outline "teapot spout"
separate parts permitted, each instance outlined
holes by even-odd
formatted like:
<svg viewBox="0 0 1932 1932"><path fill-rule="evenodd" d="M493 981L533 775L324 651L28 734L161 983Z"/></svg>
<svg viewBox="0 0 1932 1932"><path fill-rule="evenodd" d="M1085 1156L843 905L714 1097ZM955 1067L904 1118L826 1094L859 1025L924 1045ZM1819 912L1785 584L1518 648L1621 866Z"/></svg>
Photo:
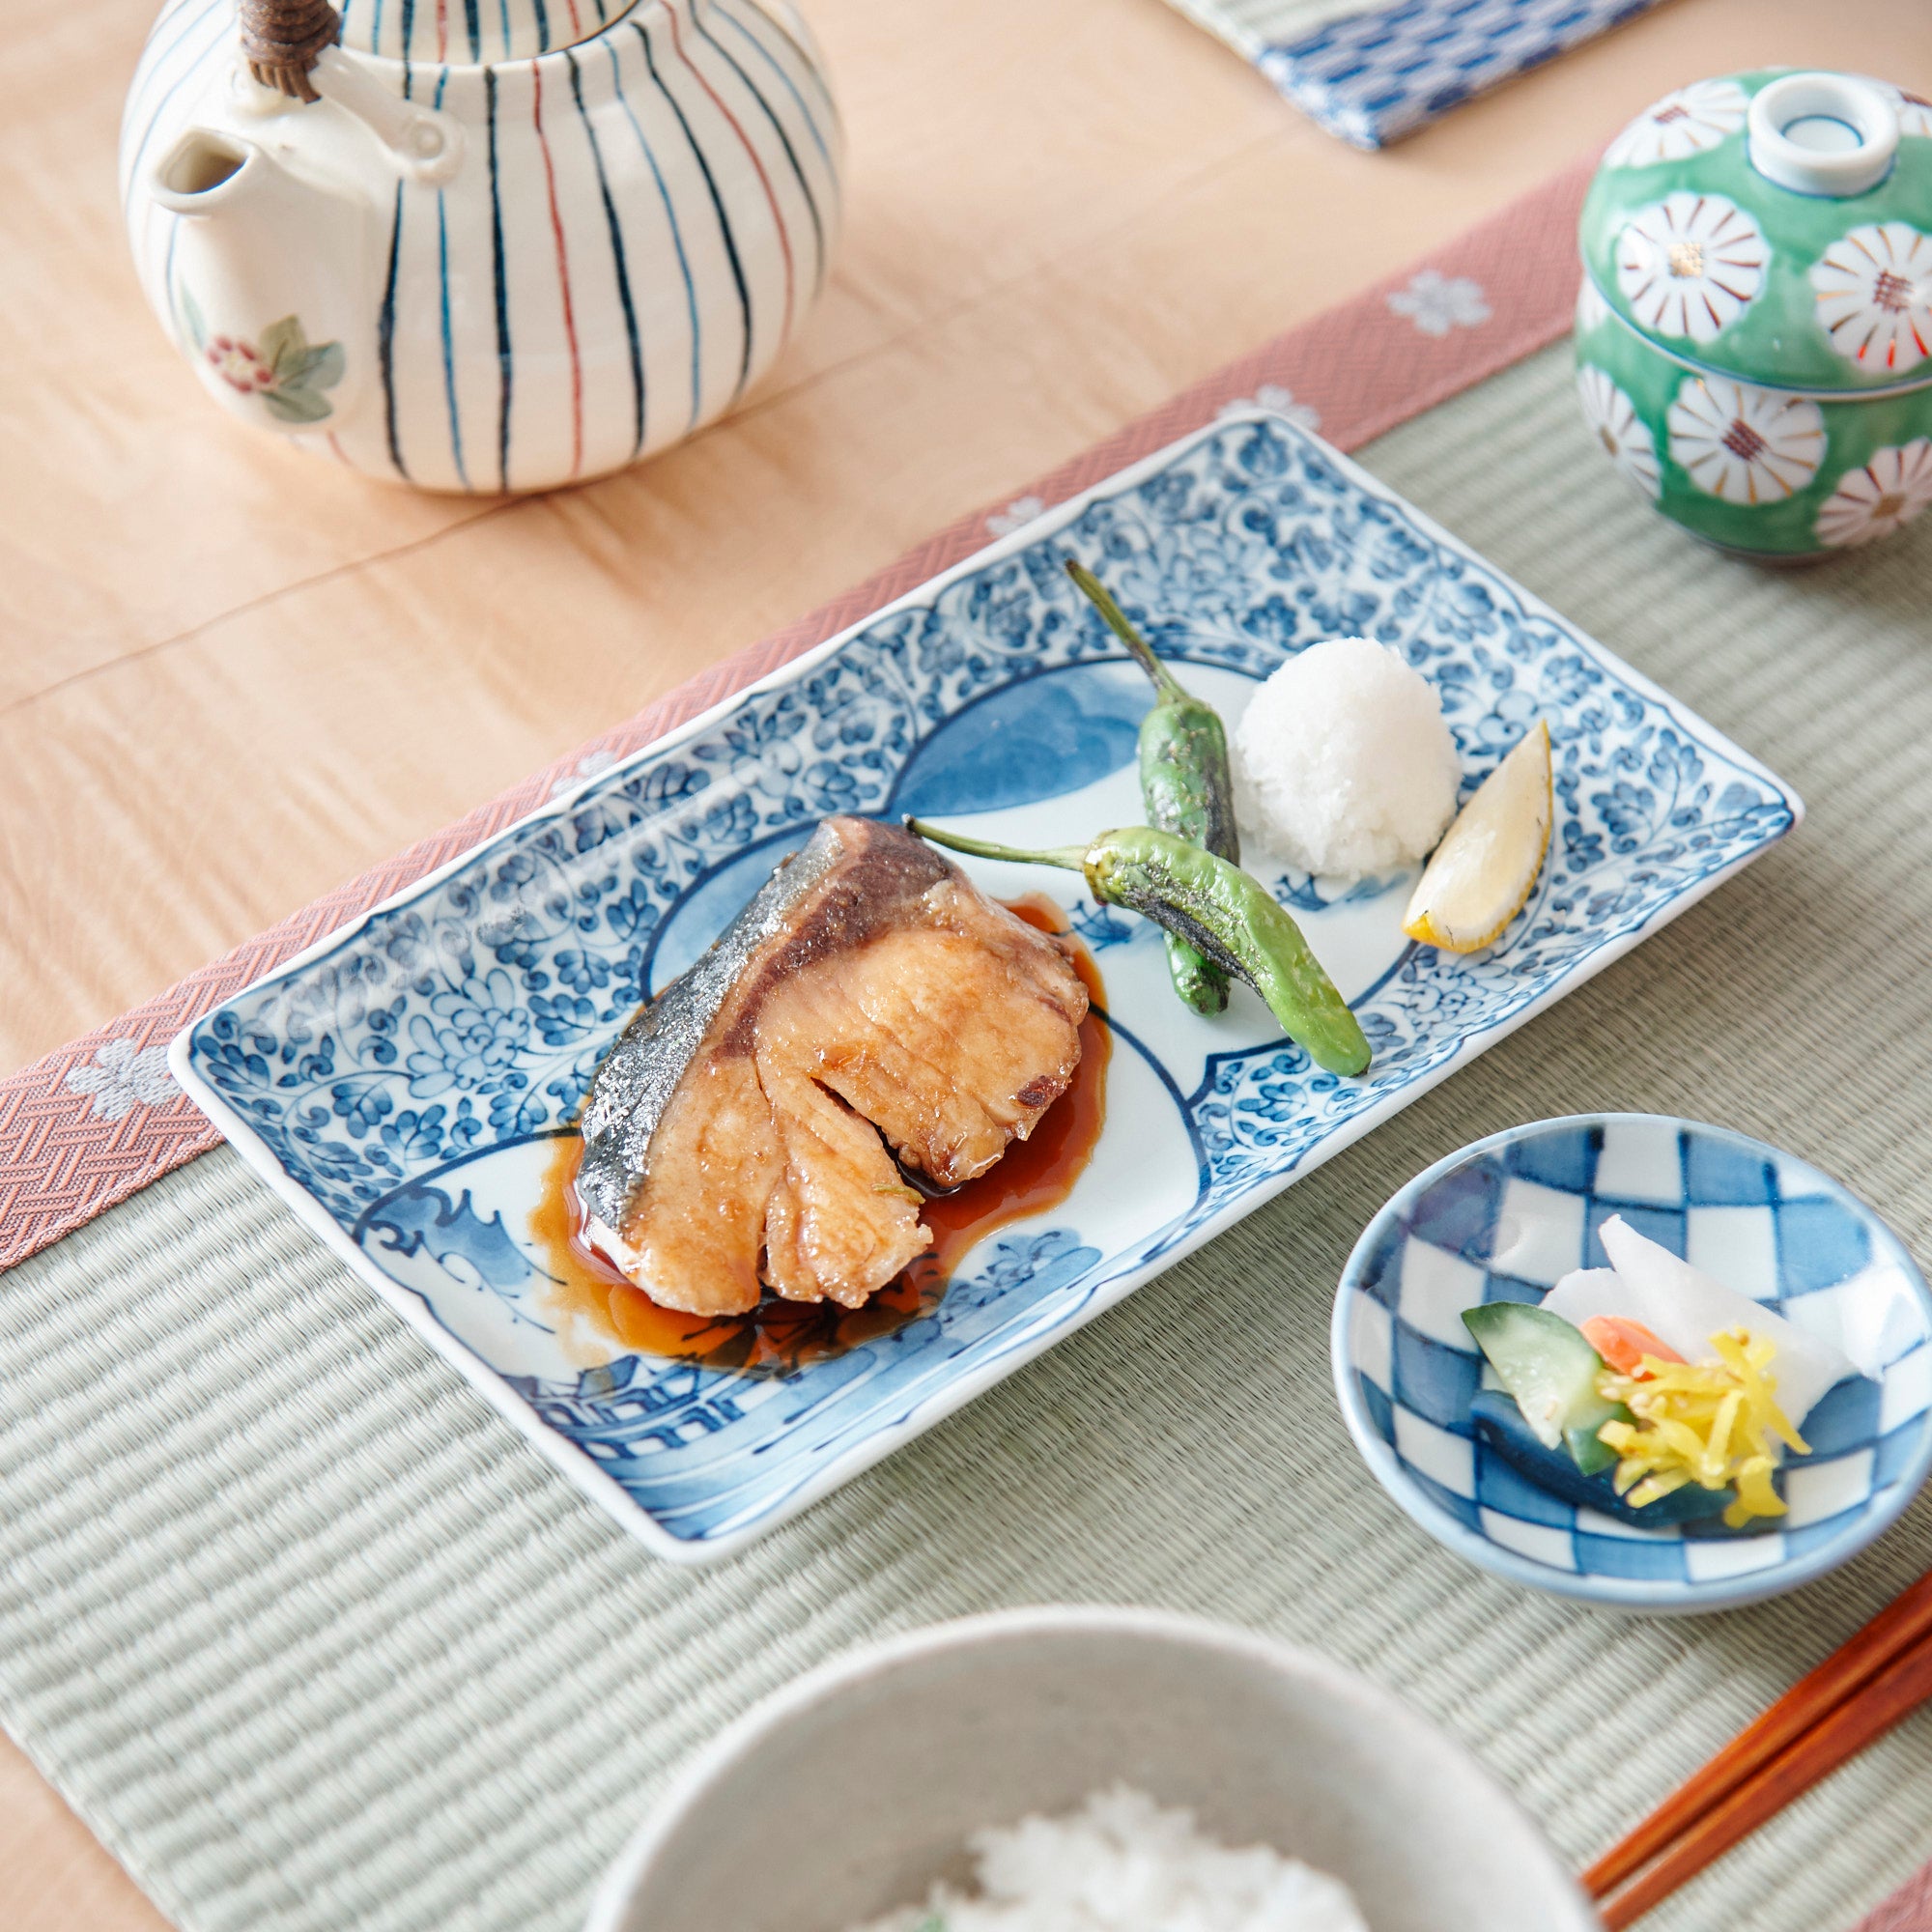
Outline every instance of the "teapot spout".
<svg viewBox="0 0 1932 1932"><path fill-rule="evenodd" d="M205 385L233 414L293 434L337 427L355 410L365 387L374 346L361 339L368 331L372 212L360 183L301 173L270 146L230 128L197 125L185 130L152 166L147 185L155 202L178 222L166 297L175 324Z"/></svg>
<svg viewBox="0 0 1932 1932"><path fill-rule="evenodd" d="M260 152L255 146L214 128L195 128L184 134L155 168L150 185L157 203L183 216L208 213L223 198L231 199L239 189L239 178Z"/></svg>

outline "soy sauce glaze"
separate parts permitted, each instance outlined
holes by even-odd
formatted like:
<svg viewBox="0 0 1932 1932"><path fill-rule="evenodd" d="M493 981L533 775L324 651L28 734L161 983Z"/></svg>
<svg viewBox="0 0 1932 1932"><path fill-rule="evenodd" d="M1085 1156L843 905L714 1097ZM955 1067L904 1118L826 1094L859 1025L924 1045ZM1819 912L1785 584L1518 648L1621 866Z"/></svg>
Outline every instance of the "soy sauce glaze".
<svg viewBox="0 0 1932 1932"><path fill-rule="evenodd" d="M588 1327L630 1350L756 1375L781 1375L894 1331L936 1308L959 1261L982 1237L1016 1219L1051 1208L1065 1200L1093 1154L1104 1122L1106 1075L1112 1040L1101 1011L1104 985L1089 949L1074 939L1074 963L1093 1003L1080 1028L1081 1058L1067 1089L1040 1119L1030 1140L1012 1142L1002 1159L983 1175L947 1193L931 1192L917 1174L906 1176L925 1197L921 1213L934 1244L860 1309L787 1301L769 1293L756 1310L739 1317L703 1317L663 1308L628 1280L585 1239L574 1182L582 1144L575 1132L557 1136L529 1227L554 1283L545 1299L558 1318L581 1317ZM1071 930L1060 907L1040 894L1004 902L1015 915L1042 931L1068 936Z"/></svg>

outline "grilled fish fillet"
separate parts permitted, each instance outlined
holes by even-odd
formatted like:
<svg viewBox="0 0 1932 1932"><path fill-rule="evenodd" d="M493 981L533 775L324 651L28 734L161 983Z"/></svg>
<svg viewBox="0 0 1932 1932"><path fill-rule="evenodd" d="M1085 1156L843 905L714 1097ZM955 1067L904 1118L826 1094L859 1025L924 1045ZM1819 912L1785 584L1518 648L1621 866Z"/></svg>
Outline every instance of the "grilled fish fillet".
<svg viewBox="0 0 1932 1932"><path fill-rule="evenodd" d="M1080 1058L1078 1028L1089 1002L1066 947L991 901L938 851L896 826L835 816L777 870L709 952L636 1015L598 1069L580 1122L584 1144L577 1183L591 1241L661 1305L702 1315L748 1313L768 1286L786 1298L859 1306L930 1244L918 1195L894 1160L948 1189L985 1172L1066 1088Z"/></svg>

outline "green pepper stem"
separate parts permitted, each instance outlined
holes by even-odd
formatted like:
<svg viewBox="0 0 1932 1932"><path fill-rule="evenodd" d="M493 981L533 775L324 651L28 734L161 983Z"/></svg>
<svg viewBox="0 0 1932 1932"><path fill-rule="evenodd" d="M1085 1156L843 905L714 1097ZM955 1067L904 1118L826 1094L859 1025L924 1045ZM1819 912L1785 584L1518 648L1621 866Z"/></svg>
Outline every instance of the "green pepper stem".
<svg viewBox="0 0 1932 1932"><path fill-rule="evenodd" d="M1076 560L1067 558L1065 566L1069 577L1151 678L1162 702L1171 704L1187 702L1190 696L1175 677L1097 578Z"/></svg>
<svg viewBox="0 0 1932 1932"><path fill-rule="evenodd" d="M979 857L1006 862L1047 865L1084 873L1087 850L1085 846L1070 846L1041 850L1026 850L940 830L911 815L904 819L906 829L941 847Z"/></svg>

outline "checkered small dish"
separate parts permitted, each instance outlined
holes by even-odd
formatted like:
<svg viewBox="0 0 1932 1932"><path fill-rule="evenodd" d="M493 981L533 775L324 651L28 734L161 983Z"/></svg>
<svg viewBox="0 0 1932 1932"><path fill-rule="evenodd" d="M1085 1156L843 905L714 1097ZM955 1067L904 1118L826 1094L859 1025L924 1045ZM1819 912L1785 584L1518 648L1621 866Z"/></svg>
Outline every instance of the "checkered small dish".
<svg viewBox="0 0 1932 1932"><path fill-rule="evenodd" d="M1932 1293L1905 1247L1869 1208L1832 1179L1795 1157L1730 1130L1655 1115L1588 1115L1528 1124L1470 1145L1419 1176L1385 1204L1360 1237L1343 1274L1332 1324L1333 1370L1345 1419L1373 1473L1406 1515L1446 1546L1499 1576L1565 1595L1632 1609L1676 1612L1719 1609L1779 1594L1829 1572L1875 1539L1900 1515L1932 1469ZM1474 1435L1469 1409L1480 1387L1496 1386L1460 1316L1485 1300L1537 1301L1569 1270L1607 1265L1597 1232L1611 1215L1843 1350L1862 1374L1827 1393L1803 1425L1812 1455L1791 1461L1783 1480L1789 1515L1738 1532L1708 1522L1647 1531L1567 1504L1531 1483Z"/></svg>

